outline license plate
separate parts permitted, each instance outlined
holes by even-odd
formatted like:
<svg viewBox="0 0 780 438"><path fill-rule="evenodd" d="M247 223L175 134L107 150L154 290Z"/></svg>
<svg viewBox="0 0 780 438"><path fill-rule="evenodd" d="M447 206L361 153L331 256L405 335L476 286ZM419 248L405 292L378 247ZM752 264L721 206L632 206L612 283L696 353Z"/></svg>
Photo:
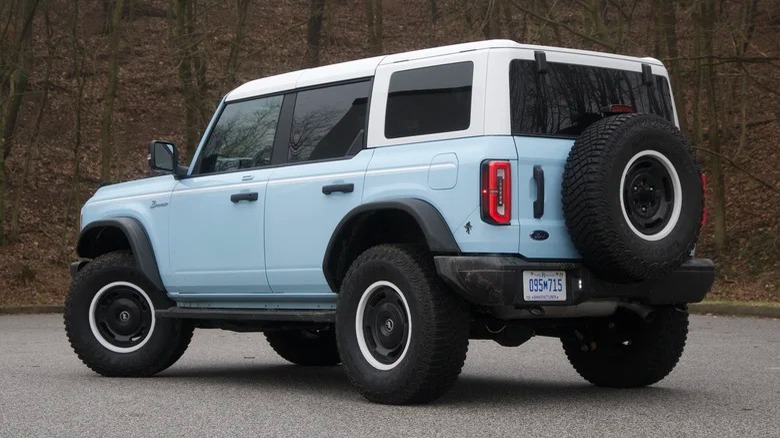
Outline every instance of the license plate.
<svg viewBox="0 0 780 438"><path fill-rule="evenodd" d="M566 301L567 294L566 287L566 273L563 271L523 271L523 277L524 301Z"/></svg>

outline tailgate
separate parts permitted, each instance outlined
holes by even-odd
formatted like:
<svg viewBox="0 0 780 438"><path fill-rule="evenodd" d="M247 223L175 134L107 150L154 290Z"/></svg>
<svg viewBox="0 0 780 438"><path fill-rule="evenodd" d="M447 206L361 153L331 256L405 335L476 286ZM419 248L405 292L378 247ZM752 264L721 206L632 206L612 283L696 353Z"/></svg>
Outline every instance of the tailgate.
<svg viewBox="0 0 780 438"><path fill-rule="evenodd" d="M516 198L517 204L517 216L519 220L520 237L518 253L528 259L579 259L580 256L573 246L564 222L561 200L561 185L564 166L574 140L526 136L514 136L518 159L517 167L519 188ZM535 213L534 204L543 192L544 203L539 202ZM534 176L536 167L536 179Z"/></svg>

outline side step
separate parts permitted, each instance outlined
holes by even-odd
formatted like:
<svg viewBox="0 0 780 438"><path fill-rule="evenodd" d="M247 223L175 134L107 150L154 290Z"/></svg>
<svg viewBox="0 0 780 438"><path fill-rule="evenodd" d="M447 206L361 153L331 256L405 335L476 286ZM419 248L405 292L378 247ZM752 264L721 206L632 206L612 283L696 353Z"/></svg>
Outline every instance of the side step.
<svg viewBox="0 0 780 438"><path fill-rule="evenodd" d="M287 310L265 309L223 309L201 308L190 308L172 307L167 309L160 309L156 310L155 314L157 318L199 319L208 320L254 321L302 322L335 323L335 310Z"/></svg>

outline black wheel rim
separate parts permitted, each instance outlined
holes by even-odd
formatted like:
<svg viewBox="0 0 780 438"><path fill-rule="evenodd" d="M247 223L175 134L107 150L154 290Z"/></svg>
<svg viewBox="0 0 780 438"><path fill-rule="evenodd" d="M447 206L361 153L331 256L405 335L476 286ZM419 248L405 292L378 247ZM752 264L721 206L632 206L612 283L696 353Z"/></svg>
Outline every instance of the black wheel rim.
<svg viewBox="0 0 780 438"><path fill-rule="evenodd" d="M636 230L643 234L651 236L664 229L672 217L674 208L674 188L671 175L665 166L657 158L650 156L643 156L636 160L627 171L624 182L623 197L623 206L629 220Z"/></svg>
<svg viewBox="0 0 780 438"><path fill-rule="evenodd" d="M130 348L142 343L149 334L153 321L152 309L144 296L135 289L125 286L117 286L105 291L99 298L94 309L94 317L96 328L105 341L116 347L125 348Z"/></svg>
<svg viewBox="0 0 780 438"><path fill-rule="evenodd" d="M392 364L396 362L405 350L409 336L409 316L402 297L393 288L386 286L382 286L372 292L367 301L362 321L364 337L367 349L376 360L383 364Z"/></svg>

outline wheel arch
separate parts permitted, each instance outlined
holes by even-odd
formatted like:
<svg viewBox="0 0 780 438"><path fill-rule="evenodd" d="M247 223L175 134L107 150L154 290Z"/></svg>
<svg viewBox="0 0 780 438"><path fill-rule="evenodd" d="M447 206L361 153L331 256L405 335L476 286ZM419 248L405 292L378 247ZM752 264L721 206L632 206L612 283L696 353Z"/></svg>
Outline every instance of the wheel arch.
<svg viewBox="0 0 780 438"><path fill-rule="evenodd" d="M151 242L143 225L136 219L128 217L118 217L109 219L91 222L81 230L76 249L79 256L85 258L92 259L109 252L123 250L131 251L139 268L151 283L160 290L165 290L162 282Z"/></svg>
<svg viewBox="0 0 780 438"><path fill-rule="evenodd" d="M322 269L328 285L333 292L338 292L343 278L349 266L349 260L357 256L361 252L374 244L383 243L424 243L433 254L459 254L460 250L448 225L436 207L426 201L419 199L395 199L397 200L366 203L355 208L345 215L336 227L330 239L324 256ZM377 234L377 227L387 227L381 235Z"/></svg>

